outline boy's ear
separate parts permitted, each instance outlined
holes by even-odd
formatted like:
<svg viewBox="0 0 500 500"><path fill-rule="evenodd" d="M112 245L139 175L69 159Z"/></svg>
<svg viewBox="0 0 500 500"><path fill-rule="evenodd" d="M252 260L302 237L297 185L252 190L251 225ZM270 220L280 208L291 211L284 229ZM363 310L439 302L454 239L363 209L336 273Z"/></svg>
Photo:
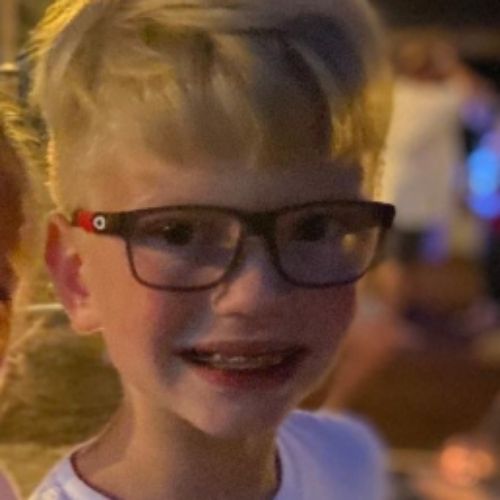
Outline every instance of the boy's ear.
<svg viewBox="0 0 500 500"><path fill-rule="evenodd" d="M46 237L45 254L45 261L59 297L70 319L72 328L79 333L88 333L99 330L100 325L99 316L93 305L89 292L82 278L82 261L77 248L71 234L72 228L64 217L59 214L52 214L49 219Z"/></svg>

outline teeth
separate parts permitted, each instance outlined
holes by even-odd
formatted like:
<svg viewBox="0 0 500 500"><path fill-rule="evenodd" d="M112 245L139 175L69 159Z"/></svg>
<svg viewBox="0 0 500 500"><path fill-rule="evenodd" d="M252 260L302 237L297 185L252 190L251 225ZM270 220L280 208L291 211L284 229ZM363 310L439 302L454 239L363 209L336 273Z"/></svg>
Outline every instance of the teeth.
<svg viewBox="0 0 500 500"><path fill-rule="evenodd" d="M215 368L221 369L240 370L251 370L271 367L282 363L287 356L287 354L265 354L257 356L225 356L220 353L194 353L192 358L198 362L205 364L209 364Z"/></svg>

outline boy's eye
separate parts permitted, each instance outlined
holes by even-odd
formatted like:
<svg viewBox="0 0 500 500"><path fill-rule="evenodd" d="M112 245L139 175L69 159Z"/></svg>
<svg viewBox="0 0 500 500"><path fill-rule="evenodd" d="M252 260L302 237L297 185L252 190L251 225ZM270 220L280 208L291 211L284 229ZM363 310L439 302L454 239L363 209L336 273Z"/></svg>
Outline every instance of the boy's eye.
<svg viewBox="0 0 500 500"><path fill-rule="evenodd" d="M317 241L324 238L326 236L332 222L328 216L321 214L318 214L307 217L305 217L296 224L293 233L293 239L304 241Z"/></svg>
<svg viewBox="0 0 500 500"><path fill-rule="evenodd" d="M294 223L291 233L291 240L307 242L314 242L327 239L334 239L347 232L349 232L349 227L346 227L331 214L327 213L315 213L303 217Z"/></svg>
<svg viewBox="0 0 500 500"><path fill-rule="evenodd" d="M181 218L170 218L168 219L160 219L143 221L135 228L134 237L135 242L142 245L160 247L181 247L191 244L196 237L197 231L197 225L194 221Z"/></svg>
<svg viewBox="0 0 500 500"><path fill-rule="evenodd" d="M154 220L144 221L136 230L136 234L137 240L147 244L160 245L163 247L182 247L184 246L220 244L226 233L226 220L218 220L218 218L198 216L195 214L183 214L178 216Z"/></svg>
<svg viewBox="0 0 500 500"><path fill-rule="evenodd" d="M173 245L187 245L192 241L195 230L194 224L184 221L173 221L164 224L162 228L158 231L158 235L167 243Z"/></svg>
<svg viewBox="0 0 500 500"><path fill-rule="evenodd" d="M139 221L134 230L133 241L138 244L154 246L165 249L187 247L191 249L213 247L223 248L227 247L233 248L237 242L240 232L240 222L232 216L216 212L198 210L184 211L180 210L172 214L158 216L154 215L143 218Z"/></svg>

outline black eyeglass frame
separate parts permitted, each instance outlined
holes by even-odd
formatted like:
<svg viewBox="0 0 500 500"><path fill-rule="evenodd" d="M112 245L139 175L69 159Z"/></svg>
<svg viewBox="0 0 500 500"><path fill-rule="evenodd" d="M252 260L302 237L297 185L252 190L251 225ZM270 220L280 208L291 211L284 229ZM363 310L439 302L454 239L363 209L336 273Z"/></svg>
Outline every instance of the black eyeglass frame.
<svg viewBox="0 0 500 500"><path fill-rule="evenodd" d="M72 226L81 228L90 233L104 235L119 236L125 241L128 260L130 268L135 279L140 283L149 288L167 291L180 292L202 291L215 287L226 279L239 265L245 240L248 235L256 235L262 237L274 268L283 279L289 283L302 288L327 288L346 285L359 280L375 263L388 231L391 227L395 216L395 207L391 204L381 202L361 200L337 200L333 201L321 201L285 206L276 210L264 211L246 211L221 206L193 204L165 206L127 211L112 212L76 210L72 213L70 222ZM208 210L225 214L240 220L242 230L234 250L234 254L225 271L218 279L206 285L186 287L159 285L147 282L138 275L134 261L131 239L136 222L141 216L170 211L181 211L184 210ZM337 207L358 207L368 212L370 217L378 220L379 224L373 226L381 229L372 261L362 273L346 280L317 284L306 283L289 276L282 266L280 260L278 247L275 240L274 230L276 225L276 219L283 214L304 209L324 206Z"/></svg>

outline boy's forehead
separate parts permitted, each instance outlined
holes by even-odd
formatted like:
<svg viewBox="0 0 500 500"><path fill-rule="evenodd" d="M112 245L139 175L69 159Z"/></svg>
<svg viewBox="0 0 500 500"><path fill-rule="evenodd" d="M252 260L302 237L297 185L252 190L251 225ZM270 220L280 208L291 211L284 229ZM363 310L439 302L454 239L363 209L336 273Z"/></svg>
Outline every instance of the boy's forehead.
<svg viewBox="0 0 500 500"><path fill-rule="evenodd" d="M89 208L101 210L130 210L155 206L199 203L253 209L278 207L282 205L325 199L351 199L360 197L362 171L361 167L347 164L341 161L328 161L306 160L294 165L281 165L262 167L237 160L232 161L201 157L182 164L159 156L144 148L119 148L112 154L102 156L95 165L96 175Z"/></svg>

